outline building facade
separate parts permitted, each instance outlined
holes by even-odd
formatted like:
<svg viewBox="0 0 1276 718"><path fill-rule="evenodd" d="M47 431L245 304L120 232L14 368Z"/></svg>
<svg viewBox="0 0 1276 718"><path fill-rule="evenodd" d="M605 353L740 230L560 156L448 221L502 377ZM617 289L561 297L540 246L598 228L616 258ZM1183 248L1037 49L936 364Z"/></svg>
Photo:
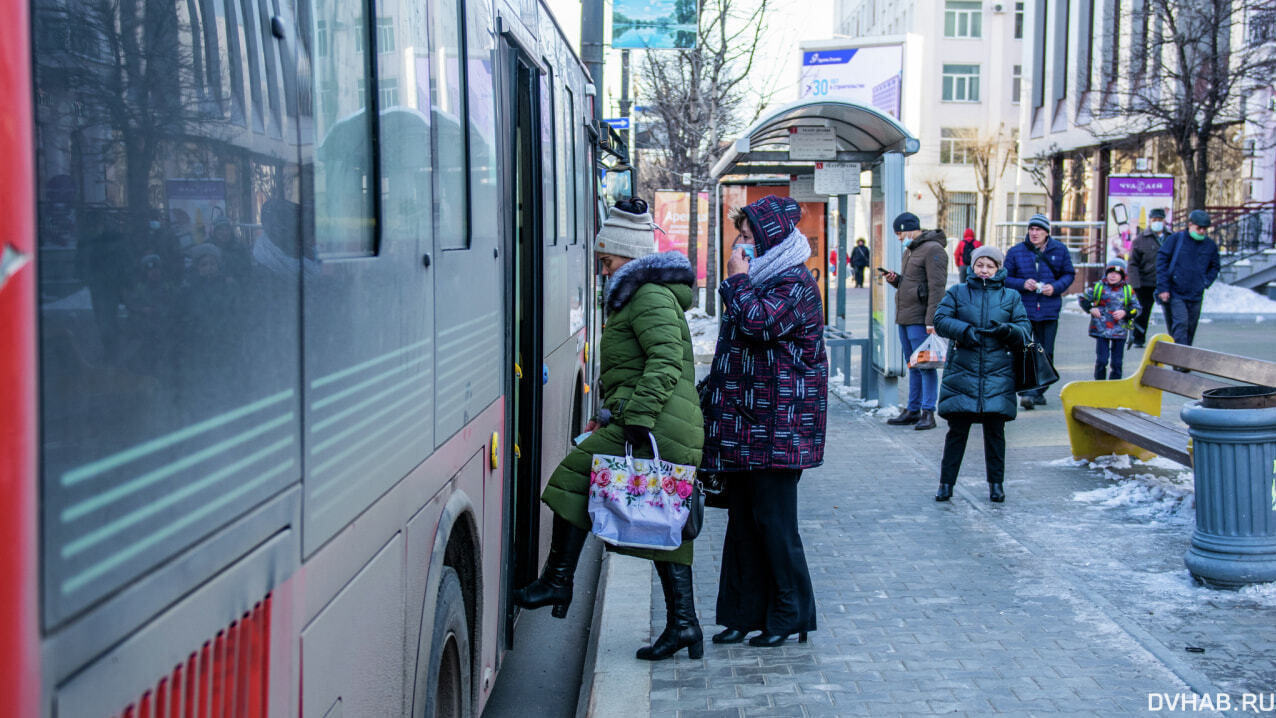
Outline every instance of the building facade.
<svg viewBox="0 0 1276 718"><path fill-rule="evenodd" d="M894 4L879 0L838 0L835 6L835 33L853 41L882 36L901 36L905 45L901 122L921 141L921 151L907 160L908 208L920 216L925 226L941 225L951 237L959 238L966 228L973 228L982 241L995 236L997 223L1023 220L1045 207L1047 195L1031 174L1021 170L1016 159L1024 96L1023 47L1029 28L1023 1L982 2L978 0L908 0Z"/></svg>

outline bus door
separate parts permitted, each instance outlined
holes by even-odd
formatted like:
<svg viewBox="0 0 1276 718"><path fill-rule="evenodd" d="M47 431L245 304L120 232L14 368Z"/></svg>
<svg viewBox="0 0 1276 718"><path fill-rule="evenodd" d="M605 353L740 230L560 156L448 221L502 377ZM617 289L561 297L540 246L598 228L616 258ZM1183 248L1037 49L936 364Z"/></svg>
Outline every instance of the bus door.
<svg viewBox="0 0 1276 718"><path fill-rule="evenodd" d="M539 567L541 474L540 469L543 334L542 319L543 234L540 135L540 70L516 47L503 40L503 49L508 124L505 130L511 176L506 190L510 195L507 205L513 207L505 252L508 290L507 323L508 356L513 358L506 379L509 410L507 415L506 472L507 557L504 572L506 611L506 644L512 648L516 609L512 601L512 591L536 578Z"/></svg>

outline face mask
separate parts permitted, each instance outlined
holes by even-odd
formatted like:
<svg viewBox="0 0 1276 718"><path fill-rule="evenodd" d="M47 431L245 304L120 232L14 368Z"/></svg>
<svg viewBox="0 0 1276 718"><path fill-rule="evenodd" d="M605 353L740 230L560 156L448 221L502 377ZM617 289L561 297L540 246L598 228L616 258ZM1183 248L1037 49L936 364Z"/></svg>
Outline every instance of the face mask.
<svg viewBox="0 0 1276 718"><path fill-rule="evenodd" d="M1188 231L1191 238L1197 241L1202 241L1207 237L1203 233L1199 233L1192 231Z"/></svg>
<svg viewBox="0 0 1276 718"><path fill-rule="evenodd" d="M1150 223L1150 229L1154 232L1160 233L1164 231L1164 222L1158 221L1154 221Z"/></svg>

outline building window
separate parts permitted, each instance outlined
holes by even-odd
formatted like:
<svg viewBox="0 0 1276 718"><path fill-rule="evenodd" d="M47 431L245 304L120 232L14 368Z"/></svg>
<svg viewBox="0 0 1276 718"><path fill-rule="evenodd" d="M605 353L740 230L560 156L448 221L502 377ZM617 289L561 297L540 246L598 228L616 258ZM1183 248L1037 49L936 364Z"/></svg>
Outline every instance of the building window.
<svg viewBox="0 0 1276 718"><path fill-rule="evenodd" d="M1014 39L1023 39L1025 16L1025 2L1015 2L1014 27Z"/></svg>
<svg viewBox="0 0 1276 718"><path fill-rule="evenodd" d="M982 9L981 2L966 0L948 0L945 4L945 38L981 38L981 27Z"/></svg>
<svg viewBox="0 0 1276 718"><path fill-rule="evenodd" d="M398 83L396 78L382 78L378 86L378 98L379 108L382 109L393 107L399 105Z"/></svg>
<svg viewBox="0 0 1276 718"><path fill-rule="evenodd" d="M950 102L979 102L979 65L954 65L944 64L943 68L942 81L942 100Z"/></svg>
<svg viewBox="0 0 1276 718"><path fill-rule="evenodd" d="M316 23L315 41L317 55L321 57L327 57L329 54L329 35L327 22L319 19Z"/></svg>
<svg viewBox="0 0 1276 718"><path fill-rule="evenodd" d="M1021 100L1022 78L1022 65L1013 65L1011 81L1011 100L1012 104L1019 104Z"/></svg>
<svg viewBox="0 0 1276 718"><path fill-rule="evenodd" d="M383 53L394 52L396 48L395 44L394 23L394 18L383 17L376 20L377 34L376 40L378 53Z"/></svg>
<svg viewBox="0 0 1276 718"><path fill-rule="evenodd" d="M946 128L941 128L940 155L940 164L972 164L971 146L976 132L970 129Z"/></svg>

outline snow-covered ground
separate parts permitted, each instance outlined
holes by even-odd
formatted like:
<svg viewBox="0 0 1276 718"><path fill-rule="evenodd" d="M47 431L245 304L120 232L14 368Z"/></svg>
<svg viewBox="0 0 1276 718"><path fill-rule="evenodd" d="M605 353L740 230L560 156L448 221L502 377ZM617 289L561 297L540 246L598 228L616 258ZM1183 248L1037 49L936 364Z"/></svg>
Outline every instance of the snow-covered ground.
<svg viewBox="0 0 1276 718"><path fill-rule="evenodd" d="M693 352L697 359L707 356L711 358L714 353L719 330L719 322L717 317L707 315L702 308L696 307L685 314L690 330L693 346Z"/></svg>
<svg viewBox="0 0 1276 718"><path fill-rule="evenodd" d="M1143 461L1124 455L1103 456L1093 462L1064 459L1051 463L1083 466L1101 473L1110 484L1093 490L1074 493L1072 499L1102 508L1124 508L1133 516L1146 520L1170 523L1182 523L1194 520L1195 499L1193 474L1191 469L1161 457Z"/></svg>
<svg viewBox="0 0 1276 718"><path fill-rule="evenodd" d="M1276 302L1252 290L1222 283L1217 281L1206 292L1202 306L1202 313L1209 314L1276 314Z"/></svg>

